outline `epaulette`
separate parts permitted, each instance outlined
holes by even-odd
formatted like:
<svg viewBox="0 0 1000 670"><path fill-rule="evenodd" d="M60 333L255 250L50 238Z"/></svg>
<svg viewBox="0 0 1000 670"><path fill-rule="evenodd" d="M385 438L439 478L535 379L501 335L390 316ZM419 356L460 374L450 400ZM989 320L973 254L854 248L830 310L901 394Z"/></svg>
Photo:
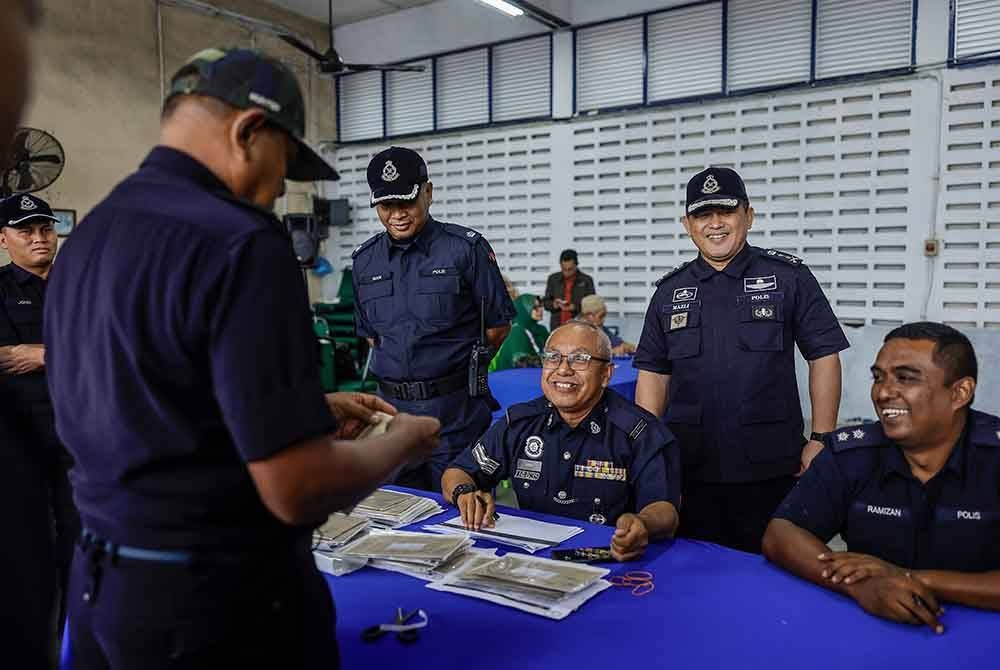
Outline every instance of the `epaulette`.
<svg viewBox="0 0 1000 670"><path fill-rule="evenodd" d="M829 440L835 453L838 453L860 447L875 447L889 443L879 422L874 422L840 428L830 433Z"/></svg>
<svg viewBox="0 0 1000 670"><path fill-rule="evenodd" d="M464 239L471 244L475 244L477 240L481 237L480 233L469 228L456 224L441 222L439 222L443 231L455 236L460 237Z"/></svg>
<svg viewBox="0 0 1000 670"><path fill-rule="evenodd" d="M608 412L608 421L627 434L631 441L635 441L646 431L649 425L659 423L656 419L642 408L628 401L615 391L608 389L606 393L606 400Z"/></svg>
<svg viewBox="0 0 1000 670"><path fill-rule="evenodd" d="M804 263L803 259L788 253L775 249L761 249L761 255L770 258L784 262L794 266L802 266Z"/></svg>
<svg viewBox="0 0 1000 670"><path fill-rule="evenodd" d="M664 275L659 279L655 282L655 286L660 286L660 284L677 274L686 268L692 261L686 261L679 266L674 269L670 272Z"/></svg>
<svg viewBox="0 0 1000 670"><path fill-rule="evenodd" d="M505 414L507 419L508 425L513 425L514 422L529 418L538 416L549 410L549 402L543 397L531 401L515 404L508 407Z"/></svg>
<svg viewBox="0 0 1000 670"><path fill-rule="evenodd" d="M972 410L969 417L970 427L970 442L982 446L1000 447L1000 417L978 411Z"/></svg>
<svg viewBox="0 0 1000 670"><path fill-rule="evenodd" d="M373 244L381 238L385 233L378 233L364 242L356 248L354 250L352 253L352 259L357 257L358 254Z"/></svg>

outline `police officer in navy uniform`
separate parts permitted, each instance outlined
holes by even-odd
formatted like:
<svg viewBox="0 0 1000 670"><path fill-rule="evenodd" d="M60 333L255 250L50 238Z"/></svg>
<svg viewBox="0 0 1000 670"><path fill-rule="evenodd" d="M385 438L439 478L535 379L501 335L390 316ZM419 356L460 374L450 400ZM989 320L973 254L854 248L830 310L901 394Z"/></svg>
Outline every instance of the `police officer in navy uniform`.
<svg viewBox="0 0 1000 670"><path fill-rule="evenodd" d="M633 362L639 370L635 402L666 421L680 443L683 468L684 521L679 530L682 536L719 543L746 551L759 552L761 538L771 514L820 448L823 435L834 428L839 407L841 374L839 352L849 345L816 279L799 258L780 251L760 249L745 243L755 217L742 179L732 169L717 167L698 172L688 183L684 226L700 255L658 280ZM808 363L812 423L810 440L806 440L796 380L793 346L797 346Z"/></svg>
<svg viewBox="0 0 1000 670"><path fill-rule="evenodd" d="M361 394L323 394L306 290L289 238L271 210L287 178L304 181L335 179L337 174L302 140L305 108L298 82L287 67L254 51L210 49L197 54L173 76L163 112L160 142L138 169L97 206L65 244L47 290L45 342L58 431L76 461L71 476L84 527L71 574L69 622L76 668L338 668L332 600L310 554L311 530L333 511L356 502L408 461L425 459L436 445L437 420L397 413L385 434L352 442L376 411L396 411L378 397Z"/></svg>
<svg viewBox="0 0 1000 670"><path fill-rule="evenodd" d="M370 369L379 380L379 393L402 411L437 417L442 425L440 447L429 462L401 474L397 484L437 491L442 473L452 458L489 427L494 400L486 393L478 397L470 396L469 381L470 354L480 340L480 318L485 320L487 346L498 347L509 331L514 309L489 243L475 230L434 219L429 213L434 193L423 158L410 148L391 147L372 157L366 174L371 190L371 203L385 229L361 245L352 255L357 334L367 338L374 348ZM484 373L489 360L479 360Z"/></svg>
<svg viewBox="0 0 1000 670"><path fill-rule="evenodd" d="M468 446L445 473L441 484L447 500L458 507L468 528L491 527L495 501L489 492L502 480L510 477L521 508L616 526L610 549L617 560L630 560L641 555L648 541L672 537L678 522L679 472L673 435L655 417L607 387L612 373L610 340L601 329L589 323L574 321L557 329L550 337L542 354L542 398L508 407L505 419L494 424L475 444Z"/></svg>
<svg viewBox="0 0 1000 670"><path fill-rule="evenodd" d="M1000 611L1000 418L971 409L977 382L977 363L972 345L964 335L947 325L923 322L904 325L888 333L874 364L871 398L880 422L840 428L826 437L826 447L778 509L764 536L764 553L769 559L799 576L854 598L867 612L896 621L928 625L938 633L943 632L940 603L946 601ZM825 544L840 532L850 551L832 552Z"/></svg>
<svg viewBox="0 0 1000 670"><path fill-rule="evenodd" d="M2 524L11 546L20 547L6 559L17 562L9 574L18 576L9 583L8 602L16 603L11 628L22 630L23 640L37 652L36 658L44 658L49 646L54 594L59 593L59 614L56 621L62 622L66 585L73 547L80 530L67 475L70 461L57 436L45 371L45 351L42 342L42 321L47 279L57 250L57 236L52 224L57 220L47 202L31 194L15 194L0 202L0 246L10 255L11 263L0 268L0 475L3 479L0 507L10 515Z"/></svg>

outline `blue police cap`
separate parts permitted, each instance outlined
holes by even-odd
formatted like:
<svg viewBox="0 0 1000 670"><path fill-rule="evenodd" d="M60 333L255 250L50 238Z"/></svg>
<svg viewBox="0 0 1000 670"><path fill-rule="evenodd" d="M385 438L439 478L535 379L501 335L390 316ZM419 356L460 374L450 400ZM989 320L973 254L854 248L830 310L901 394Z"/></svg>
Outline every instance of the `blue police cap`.
<svg viewBox="0 0 1000 670"><path fill-rule="evenodd" d="M426 163L416 151L402 147L391 147L374 155L367 169L367 178L371 191L371 207L388 200L413 200L417 197L421 185L429 180Z"/></svg>
<svg viewBox="0 0 1000 670"><path fill-rule="evenodd" d="M58 218L54 216L50 207L45 201L31 194L14 194L0 202L0 226L15 227L37 223L40 219L58 222Z"/></svg>
<svg viewBox="0 0 1000 670"><path fill-rule="evenodd" d="M723 167L711 167L700 172L691 178L687 184L686 203L686 210L688 214L708 206L724 207L737 207L741 200L750 203L743 180L734 170Z"/></svg>

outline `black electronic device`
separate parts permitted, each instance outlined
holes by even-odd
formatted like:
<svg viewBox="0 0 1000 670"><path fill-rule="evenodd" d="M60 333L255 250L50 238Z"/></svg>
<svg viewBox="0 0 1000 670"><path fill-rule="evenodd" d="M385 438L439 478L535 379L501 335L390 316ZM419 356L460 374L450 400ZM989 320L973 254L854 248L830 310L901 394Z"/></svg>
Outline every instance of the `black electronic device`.
<svg viewBox="0 0 1000 670"><path fill-rule="evenodd" d="M551 558L555 560L585 563L606 562L610 562L614 560L609 547L582 547L573 549L556 549L551 552Z"/></svg>
<svg viewBox="0 0 1000 670"><path fill-rule="evenodd" d="M319 239L315 217L311 214L294 213L284 215L283 220L291 239L293 250L302 268L312 268L316 262L319 250Z"/></svg>
<svg viewBox="0 0 1000 670"><path fill-rule="evenodd" d="M469 396L473 398L490 397L491 392L488 383L488 368L491 357L491 349L488 347L485 320L486 300L484 296L480 306L480 337L471 354L469 363L468 386Z"/></svg>
<svg viewBox="0 0 1000 670"><path fill-rule="evenodd" d="M329 226L338 227L351 225L349 200L345 198L329 199L316 197L313 199L314 211L319 228L320 239L327 239L329 235Z"/></svg>

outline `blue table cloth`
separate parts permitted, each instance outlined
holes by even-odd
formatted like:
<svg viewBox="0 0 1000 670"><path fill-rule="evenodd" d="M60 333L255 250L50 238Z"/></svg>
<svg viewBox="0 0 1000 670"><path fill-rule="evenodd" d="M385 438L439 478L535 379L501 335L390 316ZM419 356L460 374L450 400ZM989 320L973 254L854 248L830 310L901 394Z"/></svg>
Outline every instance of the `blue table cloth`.
<svg viewBox="0 0 1000 670"><path fill-rule="evenodd" d="M516 368L490 373L489 384L494 396L502 407L494 413L494 418L499 418L510 405L531 400L542 395L540 382L542 370L538 368ZM631 358L616 358L610 386L617 392L630 400L634 400L638 370L632 367Z"/></svg>
<svg viewBox="0 0 1000 670"><path fill-rule="evenodd" d="M654 573L655 591L639 598L623 587L612 587L560 622L476 599L433 591L417 579L368 567L344 577L327 577L337 605L339 638L344 669L473 667L477 669L580 668L717 668L814 670L986 668L1000 665L1000 614L947 604L942 637L925 628L887 622L868 615L850 599L799 580L767 563L763 558L705 543L681 540L651 547L640 562L606 565L615 574L640 568ZM425 609L431 621L416 643L406 647L390 635L373 644L361 642L360 634L367 626L388 621L397 607ZM583 526L586 531L565 543L565 547L608 545L613 528L502 508L500 512ZM451 510L425 523L443 520L456 513ZM479 540L476 546L492 546Z"/></svg>

